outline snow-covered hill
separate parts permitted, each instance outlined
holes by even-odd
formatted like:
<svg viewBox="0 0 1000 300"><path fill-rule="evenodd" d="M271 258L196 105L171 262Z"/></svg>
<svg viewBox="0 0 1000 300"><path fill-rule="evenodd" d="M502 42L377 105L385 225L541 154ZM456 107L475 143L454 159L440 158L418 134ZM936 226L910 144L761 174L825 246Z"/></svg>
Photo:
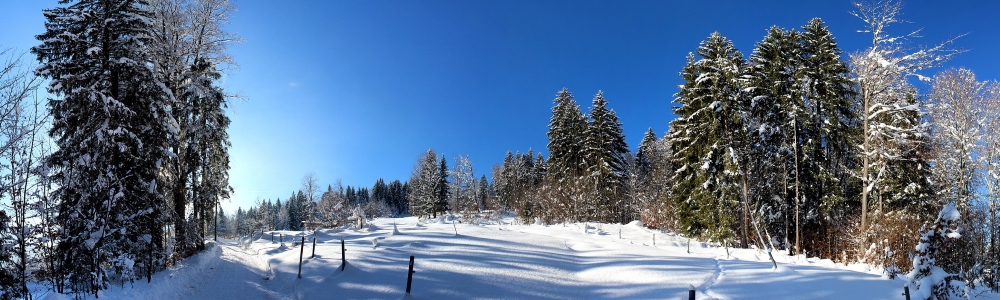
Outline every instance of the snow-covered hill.
<svg viewBox="0 0 1000 300"><path fill-rule="evenodd" d="M416 218L374 219L371 227L359 230L320 230L317 234L316 256L312 258L311 234L307 238L301 280L297 276L302 232L274 232L275 243L268 232L241 246L237 241L221 241L175 268L158 274L151 284L137 283L132 287L116 287L104 292L101 299L488 299L595 299L614 298L637 299L686 299L690 288L695 288L697 299L902 299L902 280L888 280L863 265L839 266L827 260L805 259L774 253L780 267L773 269L766 252L748 249L726 249L692 241L689 254L686 238L647 229L636 223L621 225L568 224L564 225L483 225L459 224L445 217L420 223ZM405 295L408 261L410 254L416 257L411 296ZM347 263L345 271L341 271L341 238L345 240ZM277 233L282 233L285 243L279 243ZM992 293L982 298L996 298Z"/></svg>

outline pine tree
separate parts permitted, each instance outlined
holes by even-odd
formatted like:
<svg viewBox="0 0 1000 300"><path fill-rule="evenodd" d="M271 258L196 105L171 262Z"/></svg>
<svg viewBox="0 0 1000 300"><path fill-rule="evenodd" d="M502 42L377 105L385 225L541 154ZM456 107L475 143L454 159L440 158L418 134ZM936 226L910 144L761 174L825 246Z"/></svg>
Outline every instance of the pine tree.
<svg viewBox="0 0 1000 300"><path fill-rule="evenodd" d="M63 272L73 293L94 293L107 287L110 272L121 274L123 280L132 280L144 274L148 280L153 270L162 268L164 215L166 208L156 183L159 169L167 157L166 139L171 131L169 103L161 85L147 66L150 60L144 45L149 44L150 17L145 0L102 1L84 0L68 6L45 10L46 32L38 37L42 44L31 49L42 64L35 73L51 80L48 91L58 98L50 101L52 128L50 133L59 148L47 158L47 163L55 169L54 180L60 186L54 193L62 200L58 220L65 233L57 248L66 268Z"/></svg>
<svg viewBox="0 0 1000 300"><path fill-rule="evenodd" d="M674 111L678 118L671 122L672 134L670 138L673 162L677 167L672 193L677 205L677 214L683 231L691 235L705 237L719 242L735 237L736 214L741 198L738 185L742 180L737 159L741 159L739 139L744 135L742 119L744 112L741 80L745 67L742 57L729 40L716 32L700 44L697 52L701 59L695 60L694 54L690 54L686 65L681 73L684 83L673 102L681 104Z"/></svg>

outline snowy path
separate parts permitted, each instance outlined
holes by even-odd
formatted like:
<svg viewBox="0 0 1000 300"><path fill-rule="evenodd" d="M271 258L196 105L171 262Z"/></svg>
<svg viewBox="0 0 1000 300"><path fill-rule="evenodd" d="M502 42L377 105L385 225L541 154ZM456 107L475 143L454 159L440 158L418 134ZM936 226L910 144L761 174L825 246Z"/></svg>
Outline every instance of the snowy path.
<svg viewBox="0 0 1000 300"><path fill-rule="evenodd" d="M293 299L291 294L282 284L266 279L271 276L270 271L265 262L256 254L232 244L219 244L221 255L217 266L209 270L206 281L202 282L200 287L194 288L192 293L184 298L193 299L241 299L245 300L256 299Z"/></svg>
<svg viewBox="0 0 1000 300"><path fill-rule="evenodd" d="M232 241L220 241L216 243L209 243L206 250L184 261L171 269L155 274L151 284L147 284L144 280L124 287L114 287L102 293L101 299L119 299L124 300L147 299L239 299L243 300L260 299L294 299L287 285L267 279L270 272L261 255L257 254L257 250L249 250L241 248Z"/></svg>

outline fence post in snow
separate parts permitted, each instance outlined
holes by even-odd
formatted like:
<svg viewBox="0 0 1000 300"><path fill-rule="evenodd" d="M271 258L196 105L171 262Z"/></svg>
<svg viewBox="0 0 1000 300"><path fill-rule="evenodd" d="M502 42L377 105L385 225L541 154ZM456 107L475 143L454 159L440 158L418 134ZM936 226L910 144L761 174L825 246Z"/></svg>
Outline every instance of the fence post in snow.
<svg viewBox="0 0 1000 300"><path fill-rule="evenodd" d="M280 232L279 234L279 240L282 244L283 242L283 236Z"/></svg>
<svg viewBox="0 0 1000 300"><path fill-rule="evenodd" d="M315 256L316 239L315 235L313 239L312 250L312 254L311 258L314 258Z"/></svg>
<svg viewBox="0 0 1000 300"><path fill-rule="evenodd" d="M688 298L690 300L695 300L696 298L696 292L693 288L689 289Z"/></svg>
<svg viewBox="0 0 1000 300"><path fill-rule="evenodd" d="M301 273L303 258L304 252L304 248L305 236L302 236L301 240L300 255L300 260L298 272L298 278L301 278Z"/></svg>
<svg viewBox="0 0 1000 300"><path fill-rule="evenodd" d="M416 272L413 270L414 262L414 257L415 256L411 255L409 261L409 268L407 281L406 292L409 295L411 291L412 275L412 274Z"/></svg>
<svg viewBox="0 0 1000 300"><path fill-rule="evenodd" d="M342 262L341 271L344 271L346 264L346 250L344 241L343 236L341 241L342 243Z"/></svg>
<svg viewBox="0 0 1000 300"><path fill-rule="evenodd" d="M272 244L274 242L273 239L273 232L270 232L271 240Z"/></svg>
<svg viewBox="0 0 1000 300"><path fill-rule="evenodd" d="M904 291L903 295L904 295L906 300L910 300L910 295L909 288L908 286L904 286Z"/></svg>

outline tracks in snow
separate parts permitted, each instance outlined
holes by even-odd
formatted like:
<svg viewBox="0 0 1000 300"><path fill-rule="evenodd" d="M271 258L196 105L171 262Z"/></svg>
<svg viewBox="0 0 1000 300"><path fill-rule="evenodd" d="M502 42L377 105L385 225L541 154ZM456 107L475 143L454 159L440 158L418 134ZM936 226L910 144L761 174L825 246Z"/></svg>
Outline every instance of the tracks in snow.
<svg viewBox="0 0 1000 300"><path fill-rule="evenodd" d="M722 261L717 256L715 259L715 269L712 275L696 289L709 298L704 299L721 299L715 294L711 292L711 287L720 281L723 275L725 270L722 265Z"/></svg>

